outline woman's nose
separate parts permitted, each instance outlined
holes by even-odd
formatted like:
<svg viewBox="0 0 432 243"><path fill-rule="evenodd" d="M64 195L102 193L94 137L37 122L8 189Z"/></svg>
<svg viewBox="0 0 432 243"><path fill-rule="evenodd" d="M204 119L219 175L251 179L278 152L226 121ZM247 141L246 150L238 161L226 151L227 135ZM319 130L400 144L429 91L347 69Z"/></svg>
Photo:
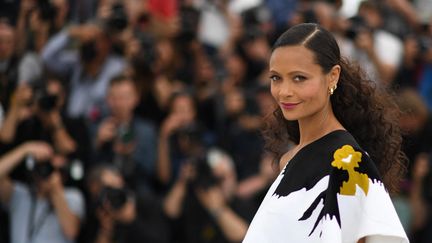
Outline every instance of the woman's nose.
<svg viewBox="0 0 432 243"><path fill-rule="evenodd" d="M279 95L283 97L288 97L293 95L293 88L291 83L286 81L282 82L279 88Z"/></svg>

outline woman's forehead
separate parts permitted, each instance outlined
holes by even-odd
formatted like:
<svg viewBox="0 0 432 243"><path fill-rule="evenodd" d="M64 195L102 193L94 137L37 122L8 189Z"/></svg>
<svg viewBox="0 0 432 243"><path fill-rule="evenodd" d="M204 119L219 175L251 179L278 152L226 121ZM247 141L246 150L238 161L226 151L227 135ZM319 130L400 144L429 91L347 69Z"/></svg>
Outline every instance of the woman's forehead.
<svg viewBox="0 0 432 243"><path fill-rule="evenodd" d="M312 71L315 69L320 69L320 66L317 64L315 56L313 52L305 47L300 45L294 46L286 46L280 47L275 49L272 54L269 63L270 72L271 71L283 70L288 71L293 71L297 70Z"/></svg>

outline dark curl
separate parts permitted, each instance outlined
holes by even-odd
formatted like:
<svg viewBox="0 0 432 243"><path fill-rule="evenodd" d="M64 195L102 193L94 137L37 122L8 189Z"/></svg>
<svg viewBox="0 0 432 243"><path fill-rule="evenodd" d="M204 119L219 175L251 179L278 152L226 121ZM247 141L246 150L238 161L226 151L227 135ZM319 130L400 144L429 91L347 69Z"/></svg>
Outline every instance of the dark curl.
<svg viewBox="0 0 432 243"><path fill-rule="evenodd" d="M314 53L317 64L321 66L324 73L328 73L334 65L341 65L341 71L337 88L331 98L331 103L334 114L341 124L348 130L376 164L387 188L390 192L396 192L406 167L406 158L401 149L402 138L399 126L399 118L400 112L392 95L385 89L377 86L376 83L366 78L360 67L350 64L346 59L341 58L338 45L331 33L316 24L301 24L293 27L281 35L274 45L273 50L283 46L302 45ZM286 121L279 106L273 111L264 118L265 122L263 133L266 143L266 150L272 154L275 160L279 159L287 150L289 142L299 143L300 135L297 121Z"/></svg>

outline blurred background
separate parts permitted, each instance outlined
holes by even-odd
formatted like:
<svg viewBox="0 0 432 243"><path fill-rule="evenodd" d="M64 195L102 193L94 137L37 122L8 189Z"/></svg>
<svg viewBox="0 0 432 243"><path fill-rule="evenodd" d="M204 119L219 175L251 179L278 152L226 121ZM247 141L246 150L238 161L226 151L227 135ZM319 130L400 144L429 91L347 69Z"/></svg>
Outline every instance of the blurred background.
<svg viewBox="0 0 432 243"><path fill-rule="evenodd" d="M270 92L267 66L272 44L279 35L292 25L304 22L316 22L332 32L338 41L343 56L360 65L377 86L392 91L403 113L399 120L404 134L403 149L410 161L399 192L391 196L411 243L432 242L432 174L431 170L432 132L432 0L329 0L325 1L299 0L0 0L0 155L7 155L20 150L27 154L10 170L0 169L0 189L13 184L12 201L4 200L0 210L0 243L13 242L240 242L267 189L277 174L273 161L263 150L262 117L272 112L274 105ZM63 226L65 213L76 215L78 230L68 233ZM52 152L49 157L40 161L35 143L47 144ZM29 200L31 210L18 211L20 200ZM63 227L47 227L50 218ZM59 187L61 192L61 200L54 199ZM15 240L20 235L29 235L23 241ZM54 184L54 174L60 179ZM21 187L27 194L19 194Z"/></svg>

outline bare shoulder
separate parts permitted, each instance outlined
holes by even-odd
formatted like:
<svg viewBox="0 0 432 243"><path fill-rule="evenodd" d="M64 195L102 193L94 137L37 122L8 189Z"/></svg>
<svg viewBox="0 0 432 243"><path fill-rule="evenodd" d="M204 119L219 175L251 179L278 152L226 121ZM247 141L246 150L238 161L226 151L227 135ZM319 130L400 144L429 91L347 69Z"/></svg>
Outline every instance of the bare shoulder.
<svg viewBox="0 0 432 243"><path fill-rule="evenodd" d="M293 156L294 148L293 148L289 150L281 156L279 163L279 167L280 171L284 169L284 168L287 164L292 158Z"/></svg>

